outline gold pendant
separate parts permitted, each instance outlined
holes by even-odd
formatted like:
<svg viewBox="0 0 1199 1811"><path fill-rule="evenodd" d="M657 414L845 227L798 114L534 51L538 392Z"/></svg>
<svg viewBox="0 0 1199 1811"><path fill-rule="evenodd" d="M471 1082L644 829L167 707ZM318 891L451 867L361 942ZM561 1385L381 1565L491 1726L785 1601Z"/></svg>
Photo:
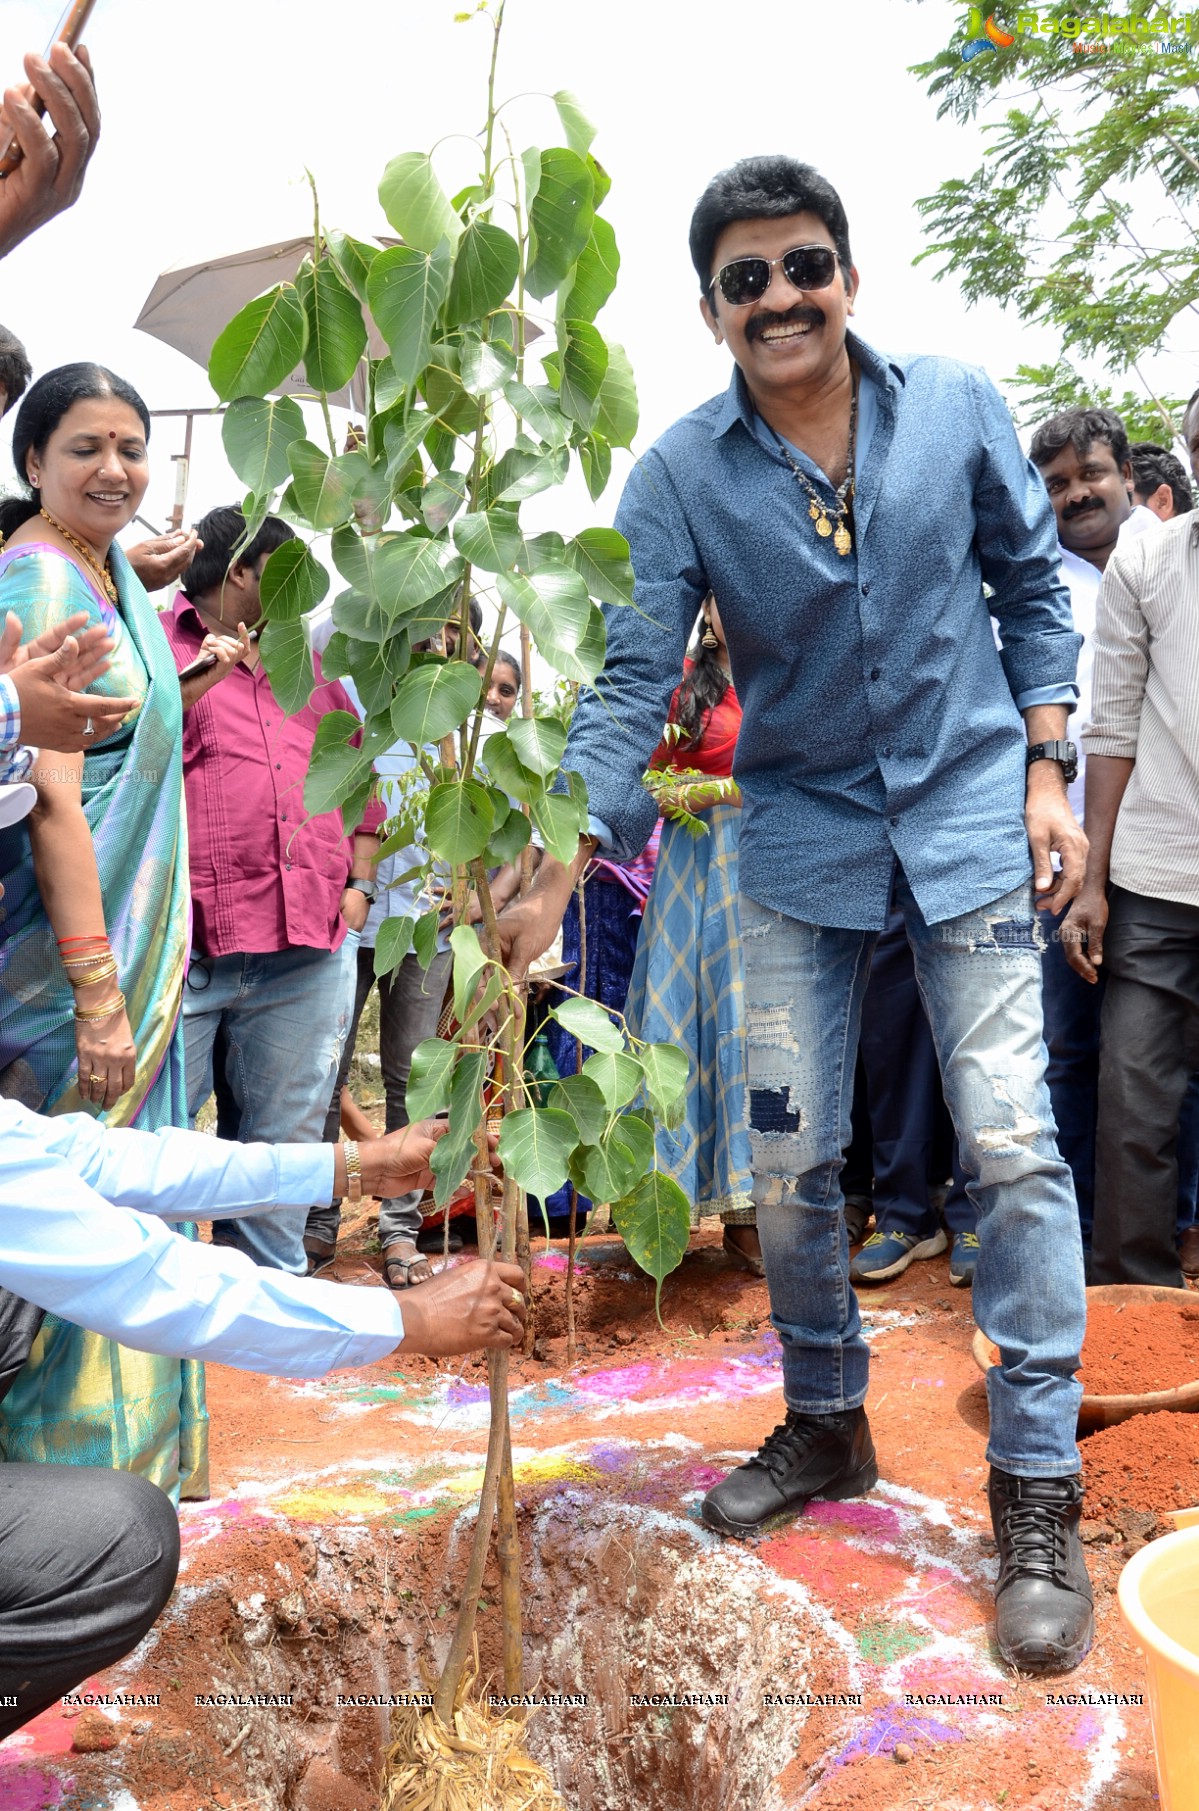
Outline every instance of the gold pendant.
<svg viewBox="0 0 1199 1811"><path fill-rule="evenodd" d="M822 514L821 506L814 498L809 505L809 516L814 521L818 521Z"/></svg>
<svg viewBox="0 0 1199 1811"><path fill-rule="evenodd" d="M852 538L844 523L839 523L834 535L834 544L839 555L844 556L848 555L852 547Z"/></svg>
<svg viewBox="0 0 1199 1811"><path fill-rule="evenodd" d="M826 515L821 515L819 519L816 523L816 533L823 538L827 538L833 532L831 524Z"/></svg>

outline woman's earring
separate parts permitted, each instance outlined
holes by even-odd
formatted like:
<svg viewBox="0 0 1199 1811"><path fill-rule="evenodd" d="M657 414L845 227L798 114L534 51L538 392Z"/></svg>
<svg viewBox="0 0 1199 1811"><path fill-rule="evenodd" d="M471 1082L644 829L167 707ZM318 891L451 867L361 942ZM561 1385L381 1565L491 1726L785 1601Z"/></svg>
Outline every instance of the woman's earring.
<svg viewBox="0 0 1199 1811"><path fill-rule="evenodd" d="M705 629L701 641L702 647L710 650L719 647L719 642L709 618L705 616Z"/></svg>

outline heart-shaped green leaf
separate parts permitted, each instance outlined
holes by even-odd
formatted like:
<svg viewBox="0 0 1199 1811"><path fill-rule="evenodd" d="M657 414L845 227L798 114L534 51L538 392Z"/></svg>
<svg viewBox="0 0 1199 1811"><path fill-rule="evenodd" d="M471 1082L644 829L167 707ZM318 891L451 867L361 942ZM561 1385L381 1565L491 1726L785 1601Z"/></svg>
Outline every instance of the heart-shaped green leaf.
<svg viewBox="0 0 1199 1811"><path fill-rule="evenodd" d="M499 1154L506 1173L521 1187L543 1200L554 1193L567 1179L569 1157L578 1142L578 1130L570 1113L533 1107L505 1114L500 1133Z"/></svg>
<svg viewBox="0 0 1199 1811"><path fill-rule="evenodd" d="M585 1061L582 1072L593 1080L599 1088L610 1111L615 1112L632 1101L642 1085L643 1073L641 1062L625 1052L597 1052Z"/></svg>
<svg viewBox="0 0 1199 1811"><path fill-rule="evenodd" d="M591 595L606 603L631 604L634 600L634 577L626 539L613 528L597 527L584 530L565 546L564 560L579 573Z"/></svg>
<svg viewBox="0 0 1199 1811"><path fill-rule="evenodd" d="M322 258L315 267L302 268L297 279L297 290L308 323L303 365L309 382L318 392L335 392L348 385L367 346L367 331L359 300L343 281L331 260Z"/></svg>
<svg viewBox="0 0 1199 1811"><path fill-rule="evenodd" d="M447 1110L450 1097L450 1086L458 1052L457 1043L434 1037L419 1042L413 1050L405 1100L409 1122L414 1122ZM404 920L388 920L387 923L402 923Z"/></svg>
<svg viewBox="0 0 1199 1811"><path fill-rule="evenodd" d="M355 475L345 469L339 459L331 459L314 444L306 440L297 440L289 446L288 455L297 501L307 520L317 531L333 529L351 517Z"/></svg>
<svg viewBox="0 0 1199 1811"><path fill-rule="evenodd" d="M621 1029L599 1004L589 999L572 997L561 1002L550 1015L570 1034L595 1051L607 1053L622 1053L626 1046Z"/></svg>
<svg viewBox="0 0 1199 1811"><path fill-rule="evenodd" d="M566 1076L551 1088L547 1105L552 1108L568 1112L576 1123L578 1142L588 1144L598 1143L608 1122L609 1114L603 1095L593 1079L580 1073Z"/></svg>
<svg viewBox="0 0 1199 1811"><path fill-rule="evenodd" d="M275 389L295 370L304 353L307 320L294 284L281 284L247 304L220 333L213 346L209 362L209 378L222 402L246 395L263 396Z"/></svg>
<svg viewBox="0 0 1199 1811"><path fill-rule="evenodd" d="M337 808L370 773L371 757L360 747L351 746L349 740L361 728L358 719L349 712L334 711L323 715L318 726L303 790L304 809L311 815L318 815Z"/></svg>
<svg viewBox="0 0 1199 1811"><path fill-rule="evenodd" d="M415 921L410 917L387 917L379 926L376 935L373 960L374 972L377 977L392 973L400 964L411 948Z"/></svg>
<svg viewBox="0 0 1199 1811"><path fill-rule="evenodd" d="M615 289L620 260L614 231L609 222L597 215L593 222L591 236L577 263L571 287L563 308L564 319L593 321Z"/></svg>
<svg viewBox="0 0 1199 1811"><path fill-rule="evenodd" d="M266 498L291 476L287 450L292 442L304 438L304 421L299 405L290 397L270 399L243 395L230 403L222 420L222 441L229 464L242 482L257 496Z"/></svg>
<svg viewBox="0 0 1199 1811"><path fill-rule="evenodd" d="M391 710L391 721L395 735L419 748L438 742L461 724L477 704L481 688L481 675L466 660L454 660L443 662L425 662L408 672L397 688Z"/></svg>
<svg viewBox="0 0 1199 1811"><path fill-rule="evenodd" d="M533 256L525 277L527 292L542 300L559 287L589 240L594 216L594 178L584 158L572 150L558 146L541 152L539 182L528 213Z"/></svg>
<svg viewBox="0 0 1199 1811"><path fill-rule="evenodd" d="M329 588L328 573L304 542L297 537L285 541L272 552L264 566L260 583L260 599L263 616L273 622L295 622L324 598Z"/></svg>
<svg viewBox="0 0 1199 1811"><path fill-rule="evenodd" d="M449 324L480 320L502 306L508 299L516 282L519 269L519 247L508 233L488 221L475 220L465 229L459 242L446 307L446 317Z"/></svg>
<svg viewBox="0 0 1199 1811"><path fill-rule="evenodd" d="M467 863L483 854L494 824L495 813L491 797L486 787L474 779L463 781L446 781L435 785L430 792L425 817L426 839L432 851L450 864Z"/></svg>
<svg viewBox="0 0 1199 1811"><path fill-rule="evenodd" d="M571 1178L579 1189L597 1204L610 1202L628 1193L652 1165L654 1153L654 1135L651 1127L638 1115L625 1115L613 1121L598 1143L581 1147L570 1161Z"/></svg>
<svg viewBox="0 0 1199 1811"><path fill-rule="evenodd" d="M447 290L450 271L449 251L443 244L427 255L406 245L383 250L372 265L368 281L368 296L372 314L389 348L394 375L403 386L411 386L429 363L435 326Z"/></svg>
<svg viewBox="0 0 1199 1811"><path fill-rule="evenodd" d="M635 1261L654 1278L657 1285L656 1304L660 1302L661 1283L682 1261L690 1242L689 1203L684 1191L673 1178L655 1170L644 1177L629 1193L611 1203L612 1220Z"/></svg>
<svg viewBox="0 0 1199 1811"><path fill-rule="evenodd" d="M557 772L566 751L566 726L558 717L513 717L508 726L508 734L523 766L547 779Z"/></svg>
<svg viewBox="0 0 1199 1811"><path fill-rule="evenodd" d="M432 252L444 241L454 247L463 233L462 223L436 177L429 154L413 152L394 157L387 165L379 186L379 199L387 219L406 246L422 252Z"/></svg>
<svg viewBox="0 0 1199 1811"><path fill-rule="evenodd" d="M454 525L453 536L456 547L474 566L485 572L499 573L514 566L523 553L523 539L517 518L507 510L497 509L466 514Z"/></svg>
<svg viewBox="0 0 1199 1811"><path fill-rule="evenodd" d="M295 715L308 703L315 685L315 678L311 654L302 623L298 620L269 621L262 632L259 647L263 667L267 674L275 700L287 715Z"/></svg>

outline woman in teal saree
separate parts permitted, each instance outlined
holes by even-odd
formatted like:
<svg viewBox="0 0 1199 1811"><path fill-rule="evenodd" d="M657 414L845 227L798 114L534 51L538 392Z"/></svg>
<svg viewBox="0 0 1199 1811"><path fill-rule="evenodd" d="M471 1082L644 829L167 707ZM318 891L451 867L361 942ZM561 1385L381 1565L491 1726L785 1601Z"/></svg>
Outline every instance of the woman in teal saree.
<svg viewBox="0 0 1199 1811"><path fill-rule="evenodd" d="M110 1125L187 1126L180 1007L189 933L180 690L170 649L145 592L112 538L137 512L147 481L148 416L138 394L97 365L74 365L47 374L29 392L19 413L12 445L18 473L32 487L30 498L0 503L0 610L19 615L28 637L78 611L104 624L115 642L109 671L90 689L140 701L121 726L82 757L40 750L31 775L40 796L30 823L0 832L5 897L0 921L0 1091L48 1114L88 1112ZM7 1460L92 1464L140 1472L175 1498L207 1495L207 1418L201 1365L132 1351L48 1314L23 1369L0 1406L0 1451ZM94 966L63 966L84 950Z"/></svg>

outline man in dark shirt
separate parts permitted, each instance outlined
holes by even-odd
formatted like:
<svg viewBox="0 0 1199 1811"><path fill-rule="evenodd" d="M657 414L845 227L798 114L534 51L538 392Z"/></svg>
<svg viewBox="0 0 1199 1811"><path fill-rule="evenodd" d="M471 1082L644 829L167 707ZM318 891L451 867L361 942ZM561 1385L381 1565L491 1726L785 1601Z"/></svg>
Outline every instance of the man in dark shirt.
<svg viewBox="0 0 1199 1811"><path fill-rule="evenodd" d="M549 942L579 868L595 846L626 860L645 842L656 807L636 782L661 727L689 634L708 589L719 597L743 718L734 772L742 790L741 882L755 1196L788 1414L756 1456L707 1494L704 1520L742 1537L817 1497L845 1498L870 1489L878 1472L864 1409L868 1355L850 1282L840 1186L863 992L891 889L906 921L979 1221L975 1311L1002 1354L989 1376L991 1512L1000 1554L996 1625L1001 1653L1024 1671L1072 1668L1092 1640L1091 1594L1079 1541L1078 1362L1085 1317L1081 1248L1070 1172L1057 1154L1044 1075L1037 903L1061 910L1078 890L1086 845L1065 798L1074 745L1064 742L1079 643L1059 579L1053 512L999 397L982 372L939 357L887 358L846 329L858 288L842 203L816 170L785 158L757 158L718 175L697 205L690 234L705 324L737 363L730 389L676 423L636 465L616 518L630 545L640 614L608 608L606 671L577 709L565 762L587 781L593 828L570 868L546 859L532 891L500 918L505 954L518 973Z"/></svg>

